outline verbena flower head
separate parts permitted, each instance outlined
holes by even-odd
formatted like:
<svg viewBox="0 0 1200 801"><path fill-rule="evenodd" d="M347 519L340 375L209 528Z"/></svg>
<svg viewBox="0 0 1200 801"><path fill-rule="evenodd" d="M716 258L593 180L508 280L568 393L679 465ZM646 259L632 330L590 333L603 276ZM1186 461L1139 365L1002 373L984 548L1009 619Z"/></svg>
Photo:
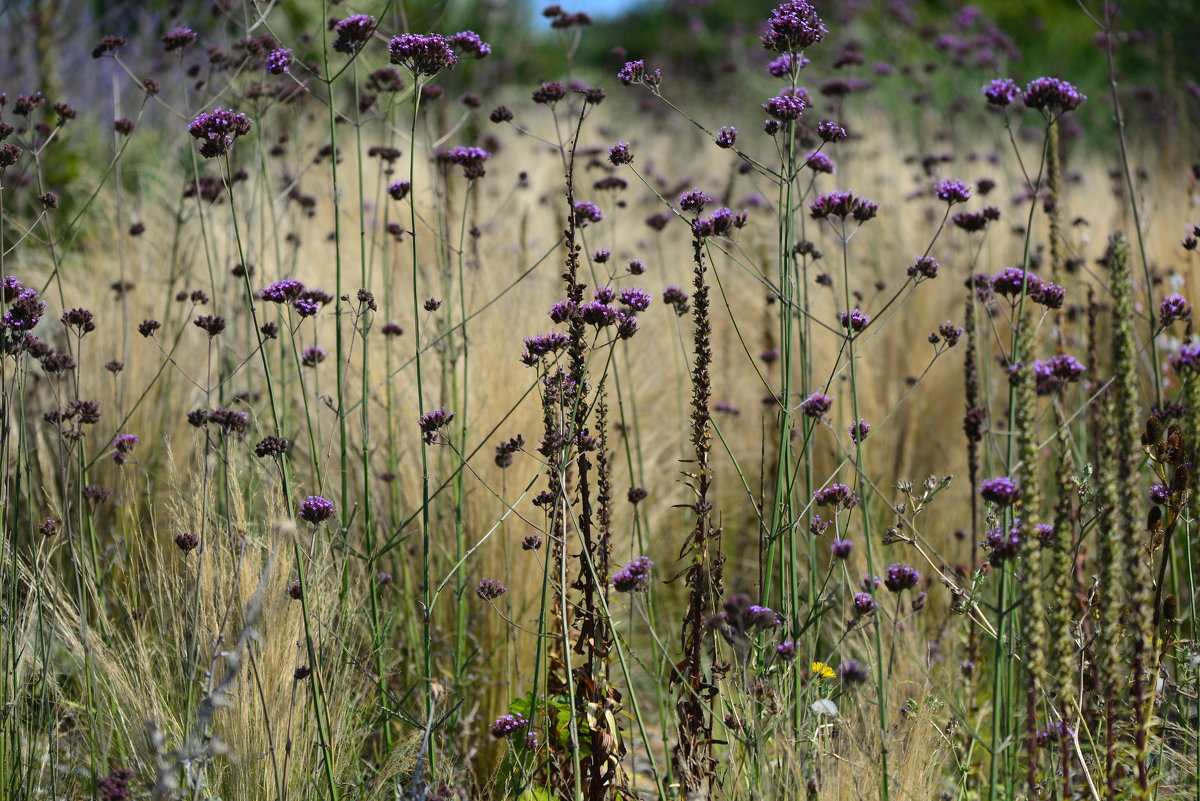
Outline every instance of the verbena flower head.
<svg viewBox="0 0 1200 801"><path fill-rule="evenodd" d="M814 172L828 174L836 174L836 167L832 159L825 154L819 151L815 151L805 156L805 165Z"/></svg>
<svg viewBox="0 0 1200 801"><path fill-rule="evenodd" d="M791 0L780 5L773 10L767 22L767 30L760 38L763 45L767 50L780 53L797 53L822 40L829 32L811 4L802 0Z"/></svg>
<svg viewBox="0 0 1200 801"><path fill-rule="evenodd" d="M847 132L843 127L832 121L821 121L818 125L818 135L825 143L835 143L844 140L847 136Z"/></svg>
<svg viewBox="0 0 1200 801"><path fill-rule="evenodd" d="M633 155L630 150L630 143L626 141L619 141L610 147L608 151L609 161L614 165L621 165L633 163Z"/></svg>
<svg viewBox="0 0 1200 801"><path fill-rule="evenodd" d="M499 717L491 724L490 729L493 736L499 739L507 736L528 726L528 720L519 714L515 715L510 714Z"/></svg>
<svg viewBox="0 0 1200 801"><path fill-rule="evenodd" d="M660 86L662 78L661 70L648 71L643 60L628 61L617 74L618 79L626 86L637 84L645 85L652 90L656 90Z"/></svg>
<svg viewBox="0 0 1200 801"><path fill-rule="evenodd" d="M482 177L485 173L483 163L491 158L492 154L482 148L470 146L457 146L437 155L437 162L444 164L450 164L462 166L466 177L470 179L476 179Z"/></svg>
<svg viewBox="0 0 1200 801"><path fill-rule="evenodd" d="M334 28L334 40L332 46L335 51L351 55L357 53L370 39L376 28L377 24L375 17L365 14L355 14L339 21Z"/></svg>
<svg viewBox="0 0 1200 801"><path fill-rule="evenodd" d="M1182 295L1173 294L1160 301L1160 320L1163 327L1169 326L1178 320L1191 321L1192 307Z"/></svg>
<svg viewBox="0 0 1200 801"><path fill-rule="evenodd" d="M728 149L734 146L738 132L734 126L722 126L714 137L714 141L719 147Z"/></svg>
<svg viewBox="0 0 1200 801"><path fill-rule="evenodd" d="M781 659L789 662L794 660L797 652L794 641L788 640L776 646L776 655Z"/></svg>
<svg viewBox="0 0 1200 801"><path fill-rule="evenodd" d="M782 95L771 98L761 106L774 119L786 121L798 119L802 115L808 104L802 96L796 95Z"/></svg>
<svg viewBox="0 0 1200 801"><path fill-rule="evenodd" d="M860 443L868 437L871 428L870 424L863 419L859 419L848 426L848 432L852 441L856 443Z"/></svg>
<svg viewBox="0 0 1200 801"><path fill-rule="evenodd" d="M1035 79L1028 84L1022 94L1022 100L1028 108L1045 111L1053 115L1058 115L1078 108L1087 98L1071 84L1058 78L1042 77Z"/></svg>
<svg viewBox="0 0 1200 801"><path fill-rule="evenodd" d="M446 38L438 34L428 34L424 35L409 33L405 33L392 38L388 45L391 63L404 66L417 75L433 76L444 70L452 68L457 64L458 58Z"/></svg>
<svg viewBox="0 0 1200 801"><path fill-rule="evenodd" d="M967 202L971 196L971 187L958 179L945 178L933 184L933 190L936 197L950 205Z"/></svg>
<svg viewBox="0 0 1200 801"><path fill-rule="evenodd" d="M1171 365L1176 371L1181 373L1188 372L1200 372L1200 345L1183 344L1176 353L1172 354L1169 360Z"/></svg>
<svg viewBox="0 0 1200 801"><path fill-rule="evenodd" d="M556 82L543 82L532 94L532 99L535 103L547 105L552 105L566 97L567 91L565 87Z"/></svg>
<svg viewBox="0 0 1200 801"><path fill-rule="evenodd" d="M662 296L664 304L672 306L679 317L688 312L690 295L680 287L672 284L667 286L663 291Z"/></svg>
<svg viewBox="0 0 1200 801"><path fill-rule="evenodd" d="M958 342L964 330L962 328L955 325L950 321L944 321L939 325L938 334L948 347L954 347Z"/></svg>
<svg viewBox="0 0 1200 801"><path fill-rule="evenodd" d="M884 585L890 592L897 593L916 587L920 580L920 574L916 569L905 563L893 563L888 567Z"/></svg>
<svg viewBox="0 0 1200 801"><path fill-rule="evenodd" d="M1040 395L1049 394L1056 391L1065 384L1080 381L1086 370L1085 366L1072 355L1063 353L1046 360L1038 360L1034 362L1034 369L1036 392Z"/></svg>
<svg viewBox="0 0 1200 801"><path fill-rule="evenodd" d="M1003 269L991 278L991 289L997 294L1013 298L1020 297L1023 287L1028 295L1033 295L1041 291L1043 282L1035 275L1014 267L1009 267Z"/></svg>
<svg viewBox="0 0 1200 801"><path fill-rule="evenodd" d="M178 27L170 30L161 38L165 51L170 52L181 50L188 45L194 42L197 37L196 33L192 29L184 27Z"/></svg>
<svg viewBox="0 0 1200 801"><path fill-rule="evenodd" d="M639 592L644 591L649 587L650 572L653 562L645 556L640 556L630 561L622 568L612 575L611 582L614 589L619 592Z"/></svg>
<svg viewBox="0 0 1200 801"><path fill-rule="evenodd" d="M851 217L860 222L864 222L874 217L878 207L874 202L855 196L851 191L839 190L820 195L813 201L809 205L810 216L815 219L824 219L830 217L838 217L843 219Z"/></svg>
<svg viewBox="0 0 1200 801"><path fill-rule="evenodd" d="M213 158L228 154L236 138L249 133L253 123L246 115L218 107L211 112L202 112L188 125L188 130L191 135L202 142L199 151L204 158Z"/></svg>
<svg viewBox="0 0 1200 801"><path fill-rule="evenodd" d="M749 217L745 211L735 212L725 206L714 212L709 218L696 220L693 226L695 233L701 237L724 236L730 236L734 229L744 228Z"/></svg>
<svg viewBox="0 0 1200 801"><path fill-rule="evenodd" d="M300 507L300 517L307 522L316 525L332 517L335 511L334 503L320 496L310 495L305 498Z"/></svg>
<svg viewBox="0 0 1200 801"><path fill-rule="evenodd" d="M994 566L1014 558L1018 555L1022 542L1021 534L1023 525L1021 519L1016 519L1010 528L1006 529L1002 526L987 530L984 540L984 545L990 552L989 560Z"/></svg>
<svg viewBox="0 0 1200 801"><path fill-rule="evenodd" d="M980 495L986 500L1003 507L1011 505L1019 499L1020 491L1015 481L1008 477L995 477L983 481L980 485Z"/></svg>
<svg viewBox="0 0 1200 801"><path fill-rule="evenodd" d="M853 600L855 610L858 615L866 615L871 613L875 607L874 597L868 592L855 593Z"/></svg>
<svg viewBox="0 0 1200 801"><path fill-rule="evenodd" d="M813 492L814 501L817 506L824 507L830 506L851 509L859 503L859 497L849 486L838 483L834 483L825 488Z"/></svg>
<svg viewBox="0 0 1200 801"><path fill-rule="evenodd" d="M851 540L842 538L835 538L830 546L830 551L834 558L845 560L850 557L853 547L853 543Z"/></svg>
<svg viewBox="0 0 1200 801"><path fill-rule="evenodd" d="M574 205L574 218L577 225L583 227L591 223L597 223L604 219L604 215L600 208L594 203L586 201L577 201Z"/></svg>
<svg viewBox="0 0 1200 801"><path fill-rule="evenodd" d="M293 60L293 55L291 49L275 49L268 53L265 60L265 70L268 74L277 75L288 72L288 69Z"/></svg>
<svg viewBox="0 0 1200 801"><path fill-rule="evenodd" d="M865 683L868 677L866 667L857 659L852 658L843 662L840 668L840 677L843 682L848 685L859 685Z"/></svg>
<svg viewBox="0 0 1200 801"><path fill-rule="evenodd" d="M407 197L411 189L411 182L406 179L402 179L394 182L389 185L387 190L390 197L395 200L399 201Z"/></svg>
<svg viewBox="0 0 1200 801"><path fill-rule="evenodd" d="M492 53L492 47L482 39L478 34L471 30L465 30L454 34L448 38L449 43L461 53L479 59L486 57Z"/></svg>
<svg viewBox="0 0 1200 801"><path fill-rule="evenodd" d="M786 77L806 67L810 62L808 58L801 56L794 56L790 53L784 53L767 64L766 71L774 77L779 78Z"/></svg>
<svg viewBox="0 0 1200 801"><path fill-rule="evenodd" d="M706 204L712 202L713 198L709 196L701 190L696 187L681 194L679 200L680 208L684 211L700 213Z"/></svg>
<svg viewBox="0 0 1200 801"><path fill-rule="evenodd" d="M1020 93L1020 89L1014 81L1008 78L994 79L983 86L981 90L985 97L988 104L1000 107L1008 106L1015 100Z"/></svg>
<svg viewBox="0 0 1200 801"><path fill-rule="evenodd" d="M619 301L636 312L645 311L649 306L652 300L650 294L638 288L630 287L622 289L619 294Z"/></svg>
<svg viewBox="0 0 1200 801"><path fill-rule="evenodd" d="M486 601L493 601L505 593L507 589L504 585L495 579L485 578L478 583L475 590L477 596Z"/></svg>
<svg viewBox="0 0 1200 801"><path fill-rule="evenodd" d="M820 418L831 409L833 398L823 393L817 392L808 396L800 405L800 409L806 416L814 418Z"/></svg>
<svg viewBox="0 0 1200 801"><path fill-rule="evenodd" d="M861 332L870 324L870 316L856 307L848 312L843 311L838 314L842 328L847 328L855 332Z"/></svg>
<svg viewBox="0 0 1200 801"><path fill-rule="evenodd" d="M930 256L922 256L916 260L913 264L908 266L906 272L910 278L919 278L931 279L936 278L940 266L936 260Z"/></svg>
<svg viewBox="0 0 1200 801"><path fill-rule="evenodd" d="M419 418L419 427L423 435L424 442L432 444L437 441L437 432L449 424L455 417L454 412L449 412L442 407L425 413Z"/></svg>

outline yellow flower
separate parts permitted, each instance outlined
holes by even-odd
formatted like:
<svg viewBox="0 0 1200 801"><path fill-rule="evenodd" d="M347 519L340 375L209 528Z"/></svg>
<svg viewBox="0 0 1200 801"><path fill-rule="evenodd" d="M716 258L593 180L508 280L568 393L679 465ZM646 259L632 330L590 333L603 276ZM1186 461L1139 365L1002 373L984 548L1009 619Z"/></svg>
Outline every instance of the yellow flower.
<svg viewBox="0 0 1200 801"><path fill-rule="evenodd" d="M836 675L834 669L823 662L815 661L811 663L810 668L811 672L816 676L822 678L832 678Z"/></svg>

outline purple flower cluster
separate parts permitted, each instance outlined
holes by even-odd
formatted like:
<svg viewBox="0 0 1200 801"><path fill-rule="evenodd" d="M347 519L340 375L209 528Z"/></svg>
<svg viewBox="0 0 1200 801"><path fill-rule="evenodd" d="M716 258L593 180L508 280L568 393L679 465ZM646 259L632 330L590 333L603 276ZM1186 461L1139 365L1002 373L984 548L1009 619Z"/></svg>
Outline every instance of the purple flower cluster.
<svg viewBox="0 0 1200 801"><path fill-rule="evenodd" d="M842 560L848 559L851 554L853 547L853 543L851 540L842 538L835 538L830 545L830 550L833 557Z"/></svg>
<svg viewBox="0 0 1200 801"><path fill-rule="evenodd" d="M859 592L854 595L853 601L856 613L859 615L867 615L874 611L876 605L873 596L867 592Z"/></svg>
<svg viewBox="0 0 1200 801"><path fill-rule="evenodd" d="M619 141L610 147L608 151L609 161L614 165L623 165L632 163L634 157L630 150L630 143L627 141Z"/></svg>
<svg viewBox="0 0 1200 801"><path fill-rule="evenodd" d="M1007 531L1002 525L987 531L984 540L984 545L990 552L989 561L995 566L1016 557L1021 547L1023 522L1017 518Z"/></svg>
<svg viewBox="0 0 1200 801"><path fill-rule="evenodd" d="M983 86L981 90L989 104L1000 107L1009 106L1021 92L1018 86L1012 79L1004 78L1002 79L993 79Z"/></svg>
<svg viewBox="0 0 1200 801"><path fill-rule="evenodd" d="M195 41L197 37L196 33L192 29L184 27L179 27L169 30L161 39L165 52L171 52L182 49Z"/></svg>
<svg viewBox="0 0 1200 801"><path fill-rule="evenodd" d="M117 465L121 465L125 463L134 448L139 442L139 437L134 434L124 433L116 436L113 441L112 446L114 449L113 460Z"/></svg>
<svg viewBox="0 0 1200 801"><path fill-rule="evenodd" d="M839 483L834 483L825 488L813 492L814 501L818 507L834 506L849 510L859 504L859 497L849 486Z"/></svg>
<svg viewBox="0 0 1200 801"><path fill-rule="evenodd" d="M679 286L673 284L668 286L663 290L662 297L664 304L672 306L679 317L688 312L690 295Z"/></svg>
<svg viewBox="0 0 1200 801"><path fill-rule="evenodd" d="M505 593L507 589L504 585L495 579L485 578L478 583L475 590L477 596L486 601L493 601Z"/></svg>
<svg viewBox="0 0 1200 801"><path fill-rule="evenodd" d="M1051 309L1061 308L1064 297L1064 291L1062 287L1051 282L1044 281L1033 274L1014 267L1008 267L999 272L990 279L990 288L997 294L1012 298L1014 302L1019 298L1024 287L1028 298L1034 302Z"/></svg>
<svg viewBox="0 0 1200 801"><path fill-rule="evenodd" d="M750 597L739 592L728 596L722 605L724 622L733 628L737 632L746 632L756 629L767 629L775 627L781 623L781 618L776 612L767 607L751 603Z"/></svg>
<svg viewBox="0 0 1200 801"><path fill-rule="evenodd" d="M847 132L843 127L832 121L821 121L818 125L818 135L825 143L835 143L844 140L847 136Z"/></svg>
<svg viewBox="0 0 1200 801"><path fill-rule="evenodd" d="M438 440L438 432L449 424L455 417L454 412L449 412L443 407L423 413L420 417L418 422L422 435L423 441L428 444L435 444Z"/></svg>
<svg viewBox="0 0 1200 801"><path fill-rule="evenodd" d="M1161 326L1166 327L1177 321L1191 321L1192 307L1183 296L1175 293L1161 300L1159 308Z"/></svg>
<svg viewBox="0 0 1200 801"><path fill-rule="evenodd" d="M1192 371L1200 371L1200 345L1183 344L1176 353L1171 356L1169 360L1172 366L1177 372Z"/></svg>
<svg viewBox="0 0 1200 801"><path fill-rule="evenodd" d="M293 60L293 55L291 49L274 49L268 53L265 59L265 70L268 74L277 75L288 72L288 69Z"/></svg>
<svg viewBox="0 0 1200 801"><path fill-rule="evenodd" d="M656 90L661 83L662 78L660 70L656 69L651 72L647 70L643 60L626 62L617 75L618 79L626 86L637 84L645 85L652 90Z"/></svg>
<svg viewBox="0 0 1200 801"><path fill-rule="evenodd" d="M915 261L912 265L908 266L906 272L909 277L923 278L931 279L936 277L940 266L936 260L930 256L922 256Z"/></svg>
<svg viewBox="0 0 1200 801"><path fill-rule="evenodd" d="M202 142L199 151L204 158L211 158L227 155L237 137L248 134L252 127L252 121L246 115L218 107L211 112L202 112L188 125L188 130L191 135Z"/></svg>
<svg viewBox="0 0 1200 801"><path fill-rule="evenodd" d="M458 57L454 52L449 41L439 34L422 34L404 33L392 38L388 45L391 63L404 66L416 75L433 76L444 70L452 68L458 63Z"/></svg>
<svg viewBox="0 0 1200 801"><path fill-rule="evenodd" d="M884 585L890 592L897 593L916 587L920 580L920 574L916 569L905 563L893 563L888 567Z"/></svg>
<svg viewBox="0 0 1200 801"><path fill-rule="evenodd" d="M820 418L831 409L833 398L823 393L817 392L811 394L801 402L800 407L801 411L807 416L813 418Z"/></svg>
<svg viewBox="0 0 1200 801"><path fill-rule="evenodd" d="M652 301L651 295L643 290L632 287L622 288L618 298L620 302L634 311L638 312L646 310Z"/></svg>
<svg viewBox="0 0 1200 801"><path fill-rule="evenodd" d="M1041 77L1035 79L1028 84L1022 94L1022 99L1027 108L1042 110L1056 115L1077 109L1087 98L1071 84L1058 78Z"/></svg>
<svg viewBox="0 0 1200 801"><path fill-rule="evenodd" d="M3 301L11 304L0 319L0 331L25 332L35 327L45 313L46 305L35 290L26 288L13 276L6 276L3 280Z"/></svg>
<svg viewBox="0 0 1200 801"><path fill-rule="evenodd" d="M840 323L843 328L847 328L855 332L861 332L870 324L869 315L856 308L848 312L845 311L839 312L839 317Z"/></svg>
<svg viewBox="0 0 1200 801"><path fill-rule="evenodd" d="M945 178L933 184L933 190L936 197L950 205L967 202L971 196L971 187L958 179Z"/></svg>
<svg viewBox="0 0 1200 801"><path fill-rule="evenodd" d="M482 39L478 34L471 30L465 30L454 34L448 38L449 43L461 53L479 59L486 57L492 53L492 47Z"/></svg>
<svg viewBox="0 0 1200 801"><path fill-rule="evenodd" d="M442 164L463 166L464 174L468 179L476 179L482 177L485 173L483 163L492 157L492 153L482 148L470 146L457 146L437 154L437 161Z"/></svg>
<svg viewBox="0 0 1200 801"><path fill-rule="evenodd" d="M729 149L734 146L738 132L735 126L722 126L714 137L714 142L721 148Z"/></svg>
<svg viewBox="0 0 1200 801"><path fill-rule="evenodd" d="M1019 499L1021 493L1016 483L1010 477L994 477L980 482L980 494L984 499L1002 507L1011 505Z"/></svg>
<svg viewBox="0 0 1200 801"><path fill-rule="evenodd" d="M611 578L611 582L614 589L619 592L638 592L645 591L649 585L650 572L653 562L645 556L640 556L630 561L622 568L614 573Z"/></svg>
<svg viewBox="0 0 1200 801"><path fill-rule="evenodd" d="M734 229L741 229L747 224L748 218L747 213L743 210L735 212L726 207L720 207L709 218L696 220L693 225L693 229L696 235L704 238L718 236L726 237L731 235Z"/></svg>
<svg viewBox="0 0 1200 801"><path fill-rule="evenodd" d="M868 437L872 426L862 418L852 423L848 426L847 430L852 441L856 443L861 443Z"/></svg>
<svg viewBox="0 0 1200 801"><path fill-rule="evenodd" d="M956 214L951 218L954 225L962 230L972 233L984 230L988 223L999 220L1001 215L1000 209L994 206L987 206L980 212L961 212Z"/></svg>
<svg viewBox="0 0 1200 801"><path fill-rule="evenodd" d="M1034 369L1037 394L1042 395L1053 393L1067 383L1078 382L1086 371L1085 366L1072 355L1063 353L1046 360L1038 360L1034 362Z"/></svg>
<svg viewBox="0 0 1200 801"><path fill-rule="evenodd" d="M827 155L819 151L814 151L805 157L804 165L816 173L832 174L836 174L836 167L832 159Z"/></svg>
<svg viewBox="0 0 1200 801"><path fill-rule="evenodd" d="M305 498L300 507L300 517L307 522L316 525L332 517L336 511L334 503L320 496L310 495Z"/></svg>
<svg viewBox="0 0 1200 801"><path fill-rule="evenodd" d="M597 223L604 219L604 214L596 204L588 201L577 201L574 205L574 219L576 224L582 227L590 223Z"/></svg>
<svg viewBox="0 0 1200 801"><path fill-rule="evenodd" d="M958 342L963 332L963 328L959 327L948 321L944 321L939 326L937 334L948 347L954 347Z"/></svg>
<svg viewBox="0 0 1200 801"><path fill-rule="evenodd" d="M352 55L358 52L369 41L377 26L375 17L365 14L355 14L341 20L334 25L334 40L332 46L335 51Z"/></svg>
<svg viewBox="0 0 1200 801"><path fill-rule="evenodd" d="M491 724L490 729L493 736L497 738L503 738L528 726L528 720L519 714L515 715L510 714L499 717Z"/></svg>
<svg viewBox="0 0 1200 801"><path fill-rule="evenodd" d="M780 95L772 98L762 105L763 110L767 112L770 116L778 120L787 121L795 120L802 116L807 104L804 98L798 95Z"/></svg>
<svg viewBox="0 0 1200 801"><path fill-rule="evenodd" d="M681 194L679 200L680 208L686 212L694 212L698 213L703 210L704 206L708 203L712 202L713 198L696 187Z"/></svg>
<svg viewBox="0 0 1200 801"><path fill-rule="evenodd" d="M851 216L860 223L875 218L878 208L877 204L864 198L857 197L851 191L839 190L819 195L809 206L810 215L814 219L824 219L832 216L844 219Z"/></svg>
<svg viewBox="0 0 1200 801"><path fill-rule="evenodd" d="M525 350L521 357L521 362L529 366L534 366L539 363L542 356L559 351L569 345L571 339L568 335L558 332L550 333L524 338Z"/></svg>
<svg viewBox="0 0 1200 801"><path fill-rule="evenodd" d="M767 30L761 37L762 44L769 51L788 54L800 52L823 39L828 30L812 5L804 0L789 0L773 10L767 22Z"/></svg>
<svg viewBox="0 0 1200 801"><path fill-rule="evenodd" d="M802 56L793 57L791 53L785 53L767 64L766 71L775 78L784 78L804 68L810 63L809 59Z"/></svg>

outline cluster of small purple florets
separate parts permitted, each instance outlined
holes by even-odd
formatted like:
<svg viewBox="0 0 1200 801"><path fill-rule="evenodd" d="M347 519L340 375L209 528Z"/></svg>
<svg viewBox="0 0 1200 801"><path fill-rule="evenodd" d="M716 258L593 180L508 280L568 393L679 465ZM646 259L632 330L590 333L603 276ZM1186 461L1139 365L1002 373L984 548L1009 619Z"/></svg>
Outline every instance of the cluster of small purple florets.
<svg viewBox="0 0 1200 801"><path fill-rule="evenodd" d="M212 158L227 155L237 137L248 134L252 127L252 121L244 114L218 107L211 112L202 112L188 125L188 130L191 135L202 142L199 151L204 158Z"/></svg>
<svg viewBox="0 0 1200 801"><path fill-rule="evenodd" d="M1030 82L1023 92L1013 80L1007 78L990 80L981 90L990 105L1001 107L1008 106L1020 97L1026 107L1047 112L1056 116L1078 108L1087 98L1071 84L1058 78L1040 77Z"/></svg>
<svg viewBox="0 0 1200 801"><path fill-rule="evenodd" d="M848 311L839 312L839 317L840 323L843 328L847 328L855 332L862 332L869 324L871 319L869 315L857 308Z"/></svg>
<svg viewBox="0 0 1200 801"><path fill-rule="evenodd" d="M773 10L767 23L767 30L761 37L761 42L767 50L779 53L790 54L797 53L822 40L827 35L828 30L812 5L804 0L791 0L782 4Z"/></svg>
<svg viewBox="0 0 1200 801"><path fill-rule="evenodd" d="M322 290L313 288L308 288L300 281L293 279L282 279L273 283L261 290L260 297L266 301L279 304L290 304L300 317L310 317L316 315L324 304L332 302L332 297Z"/></svg>
<svg viewBox="0 0 1200 801"><path fill-rule="evenodd" d="M617 75L618 79L626 86L637 84L646 86L653 91L659 87L662 79L661 70L656 69L652 71L647 70L643 60L627 61Z"/></svg>
<svg viewBox="0 0 1200 801"><path fill-rule="evenodd" d="M639 592L644 591L649 587L650 570L654 563L647 557L641 556L629 561L624 567L612 574L611 581L613 588L619 592Z"/></svg>
<svg viewBox="0 0 1200 801"><path fill-rule="evenodd" d="M1020 519L1016 519L1008 530L1001 526L988 530L985 535L984 545L990 552L989 560L994 566L1017 557L1021 547L1023 523Z"/></svg>
<svg viewBox="0 0 1200 801"><path fill-rule="evenodd" d="M813 493L814 501L818 507L840 507L844 509L851 509L859 503L859 497L849 486L839 483L835 483Z"/></svg>
<svg viewBox="0 0 1200 801"><path fill-rule="evenodd" d="M452 68L458 63L458 58L446 37L439 34L423 34L404 33L392 38L388 45L391 63L406 67L415 75L433 76L444 70Z"/></svg>
<svg viewBox="0 0 1200 801"><path fill-rule="evenodd" d="M1192 307L1184 297L1178 294L1173 294L1160 301L1160 325L1165 328L1177 321L1190 321L1192 316Z"/></svg>
<svg viewBox="0 0 1200 801"><path fill-rule="evenodd" d="M1078 382L1086 371L1085 366L1072 355L1063 353L1046 360L1038 360L1034 362L1034 370L1037 394L1041 395L1050 394L1058 390L1066 383Z"/></svg>
<svg viewBox="0 0 1200 801"><path fill-rule="evenodd" d="M990 279L990 289L997 294L1009 297L1015 302L1020 298L1023 287L1027 297L1033 302L1051 309L1058 309L1062 307L1064 296L1063 287L1052 282L1045 281L1033 274L1014 267L1008 267L999 272Z"/></svg>
<svg viewBox="0 0 1200 801"><path fill-rule="evenodd" d="M291 49L274 49L268 53L265 59L265 70L268 74L277 75L286 73L293 59L293 55Z"/></svg>
<svg viewBox="0 0 1200 801"><path fill-rule="evenodd" d="M1011 505L1017 501L1020 496L1020 491L1015 481L1008 477L994 477L983 481L980 485L980 494L984 499L1002 507Z"/></svg>
<svg viewBox="0 0 1200 801"><path fill-rule="evenodd" d="M945 178L935 183L933 189L935 196L950 205L967 202L971 196L971 187L958 179Z"/></svg>
<svg viewBox="0 0 1200 801"><path fill-rule="evenodd" d="M815 219L824 219L830 217L838 217L843 219L851 217L859 222L864 222L875 217L879 206L870 200L856 196L851 191L839 190L820 195L808 205L811 217Z"/></svg>
<svg viewBox="0 0 1200 801"><path fill-rule="evenodd" d="M2 291L3 301L10 306L0 318L0 330L10 335L14 332L27 332L36 326L45 313L46 305L35 290L24 287L16 277L10 275L3 278Z"/></svg>
<svg viewBox="0 0 1200 801"><path fill-rule="evenodd" d="M811 394L801 402L800 407L801 411L807 416L813 418L820 418L831 409L833 398L823 393L817 392Z"/></svg>
<svg viewBox="0 0 1200 801"><path fill-rule="evenodd" d="M528 726L528 720L520 714L509 714L497 718L491 725L490 730L493 736L497 738L503 738Z"/></svg>
<svg viewBox="0 0 1200 801"><path fill-rule="evenodd" d="M438 432L452 421L455 416L454 412L450 412L443 408L439 408L423 413L418 421L424 443L433 444L438 441Z"/></svg>
<svg viewBox="0 0 1200 801"><path fill-rule="evenodd" d="M123 433L116 436L112 444L114 451L112 457L115 464L120 465L124 464L128 459L132 452L139 442L139 438L136 434Z"/></svg>
<svg viewBox="0 0 1200 801"><path fill-rule="evenodd" d="M497 580L489 578L485 578L478 583L475 591L477 596L486 601L492 601L498 598L502 595L507 592L507 588Z"/></svg>
<svg viewBox="0 0 1200 801"><path fill-rule="evenodd" d="M320 496L307 496L301 504L300 517L307 522L316 525L332 517L335 511L334 503Z"/></svg>
<svg viewBox="0 0 1200 801"><path fill-rule="evenodd" d="M721 207L712 213L708 218L698 219L693 223L693 229L697 236L704 238L713 237L729 237L734 230L744 228L748 221L747 211L741 210L735 212L727 207Z"/></svg>
<svg viewBox="0 0 1200 801"><path fill-rule="evenodd" d="M465 177L472 179L483 177L485 173L483 163L491 158L492 154L483 148L471 146L457 146L437 154L436 160L441 164L456 165L463 167Z"/></svg>
<svg viewBox="0 0 1200 801"><path fill-rule="evenodd" d="M916 569L905 563L893 563L888 567L884 585L891 592L898 593L916 587L920 580L920 574Z"/></svg>

